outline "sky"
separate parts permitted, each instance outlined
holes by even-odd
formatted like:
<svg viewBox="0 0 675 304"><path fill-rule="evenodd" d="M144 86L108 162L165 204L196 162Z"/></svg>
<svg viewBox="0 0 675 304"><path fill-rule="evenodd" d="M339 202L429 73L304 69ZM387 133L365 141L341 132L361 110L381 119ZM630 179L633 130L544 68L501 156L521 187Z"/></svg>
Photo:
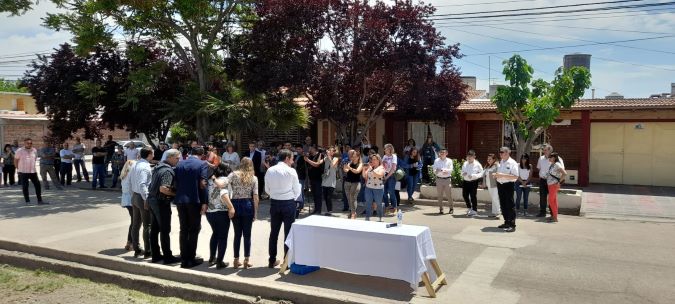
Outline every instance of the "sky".
<svg viewBox="0 0 675 304"><path fill-rule="evenodd" d="M479 16L539 12L547 10L522 11L522 9L601 2L608 2L612 0L569 1L538 0L426 0L437 8L437 19L445 18L434 22L449 44L460 43L460 49L465 56L455 62L464 76L474 76L478 78L477 89L488 89L489 84L504 84L501 61L516 53L524 57L535 69L534 77L551 80L556 69L561 66L564 54L581 53L591 54L591 75L596 98L602 98L615 91L629 98L648 97L653 94L671 92L671 83L675 83L675 1L657 0L633 1L551 9L559 11L643 4L674 3L668 5L607 11L581 12L556 15L518 16L487 18ZM26 61L35 53L48 51L71 39L71 35L66 32L56 32L41 26L41 18L45 17L47 12L56 12L56 7L49 1L40 1L37 7L24 15L16 17L0 14L0 78L15 79L24 73ZM593 90L588 90L585 97L590 98ZM464 19L446 19L451 18L464 18L469 16L478 18ZM502 10L517 10L510 12L490 12Z"/></svg>

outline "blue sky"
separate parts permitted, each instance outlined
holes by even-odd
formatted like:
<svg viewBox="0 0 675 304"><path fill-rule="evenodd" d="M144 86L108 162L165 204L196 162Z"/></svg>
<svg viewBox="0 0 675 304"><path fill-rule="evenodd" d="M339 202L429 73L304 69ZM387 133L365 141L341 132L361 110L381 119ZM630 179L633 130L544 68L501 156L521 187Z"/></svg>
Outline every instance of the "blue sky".
<svg viewBox="0 0 675 304"><path fill-rule="evenodd" d="M445 20L436 22L437 26L449 43L460 42L462 51L466 56L456 62L464 75L478 77L478 89L487 89L490 83L504 83L501 73L501 61L513 55L512 51L580 45L584 46L524 52L519 52L536 68L535 77L550 80L556 68L561 66L563 55L573 53L587 53L592 55L591 68L596 97L603 97L616 91L627 97L647 97L652 94L670 92L671 82L675 82L675 36L675 5L658 7L618 11L594 12L559 15L511 17L498 19ZM50 1L41 1L36 9L20 17L10 17L0 14L0 76L10 80L23 73L25 62L7 62L27 59L26 54L48 50L70 40L68 32L55 32L42 27L40 18L56 9ZM432 0L427 2L438 7L437 14L455 14L576 4L594 2L603 2L608 0L581 1L513 0ZM624 5L642 3L663 3L672 1L653 1L587 6L583 8ZM629 40L634 39L650 39L640 41L605 44L587 45L593 43ZM18 54L25 57L6 58ZM589 89L586 98L592 95ZM574 8L562 8L557 10L566 10ZM649 38L671 36L657 39ZM484 55L499 52L505 53Z"/></svg>

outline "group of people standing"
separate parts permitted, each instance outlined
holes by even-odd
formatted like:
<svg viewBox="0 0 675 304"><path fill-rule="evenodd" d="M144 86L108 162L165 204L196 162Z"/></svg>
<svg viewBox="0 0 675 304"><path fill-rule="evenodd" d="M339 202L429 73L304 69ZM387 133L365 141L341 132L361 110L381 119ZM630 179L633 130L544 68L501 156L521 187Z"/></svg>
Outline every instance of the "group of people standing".
<svg viewBox="0 0 675 304"><path fill-rule="evenodd" d="M467 153L466 160L462 165L461 173L462 177L462 195L467 207L467 216L477 216L477 188L482 187L488 189L492 203L490 217L498 217L503 214L504 223L498 227L512 233L516 228L516 217L519 212L522 216L527 216L529 193L534 182L534 169L530 162L529 154L523 154L517 163L511 156L511 150L507 147L501 147L498 158L492 153L487 155L486 166L482 166L476 158L476 154L472 149ZM558 207L557 194L567 174L562 159L553 149L551 145L545 144L543 148L543 154L537 162L539 181L540 205L538 217L545 217L547 205L550 209L551 216L547 221L558 222ZM443 199L449 195L447 168L452 168L452 160L446 159L446 152L441 150L440 156L434 164L434 170L437 175L437 188L440 213L443 214ZM523 208L521 213L520 205L521 197L523 201ZM451 205L450 213L454 212ZM479 185L480 180L484 181Z"/></svg>

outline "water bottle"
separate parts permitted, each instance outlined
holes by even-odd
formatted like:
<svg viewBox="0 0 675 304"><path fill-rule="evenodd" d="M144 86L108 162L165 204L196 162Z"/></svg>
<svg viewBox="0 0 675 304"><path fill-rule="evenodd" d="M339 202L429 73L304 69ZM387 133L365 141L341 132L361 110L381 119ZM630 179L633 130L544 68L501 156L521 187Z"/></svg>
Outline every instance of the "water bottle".
<svg viewBox="0 0 675 304"><path fill-rule="evenodd" d="M402 224L403 216L403 214L400 208L397 213L397 226L401 226Z"/></svg>

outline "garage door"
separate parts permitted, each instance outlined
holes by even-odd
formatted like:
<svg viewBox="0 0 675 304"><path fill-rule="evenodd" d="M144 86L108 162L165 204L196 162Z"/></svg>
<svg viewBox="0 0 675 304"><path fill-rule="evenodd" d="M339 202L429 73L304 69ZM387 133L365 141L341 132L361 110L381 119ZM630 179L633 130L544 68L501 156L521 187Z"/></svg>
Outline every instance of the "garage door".
<svg viewBox="0 0 675 304"><path fill-rule="evenodd" d="M597 183L666 186L675 186L675 157L673 151L675 151L675 123L592 123L591 130L590 183Z"/></svg>

